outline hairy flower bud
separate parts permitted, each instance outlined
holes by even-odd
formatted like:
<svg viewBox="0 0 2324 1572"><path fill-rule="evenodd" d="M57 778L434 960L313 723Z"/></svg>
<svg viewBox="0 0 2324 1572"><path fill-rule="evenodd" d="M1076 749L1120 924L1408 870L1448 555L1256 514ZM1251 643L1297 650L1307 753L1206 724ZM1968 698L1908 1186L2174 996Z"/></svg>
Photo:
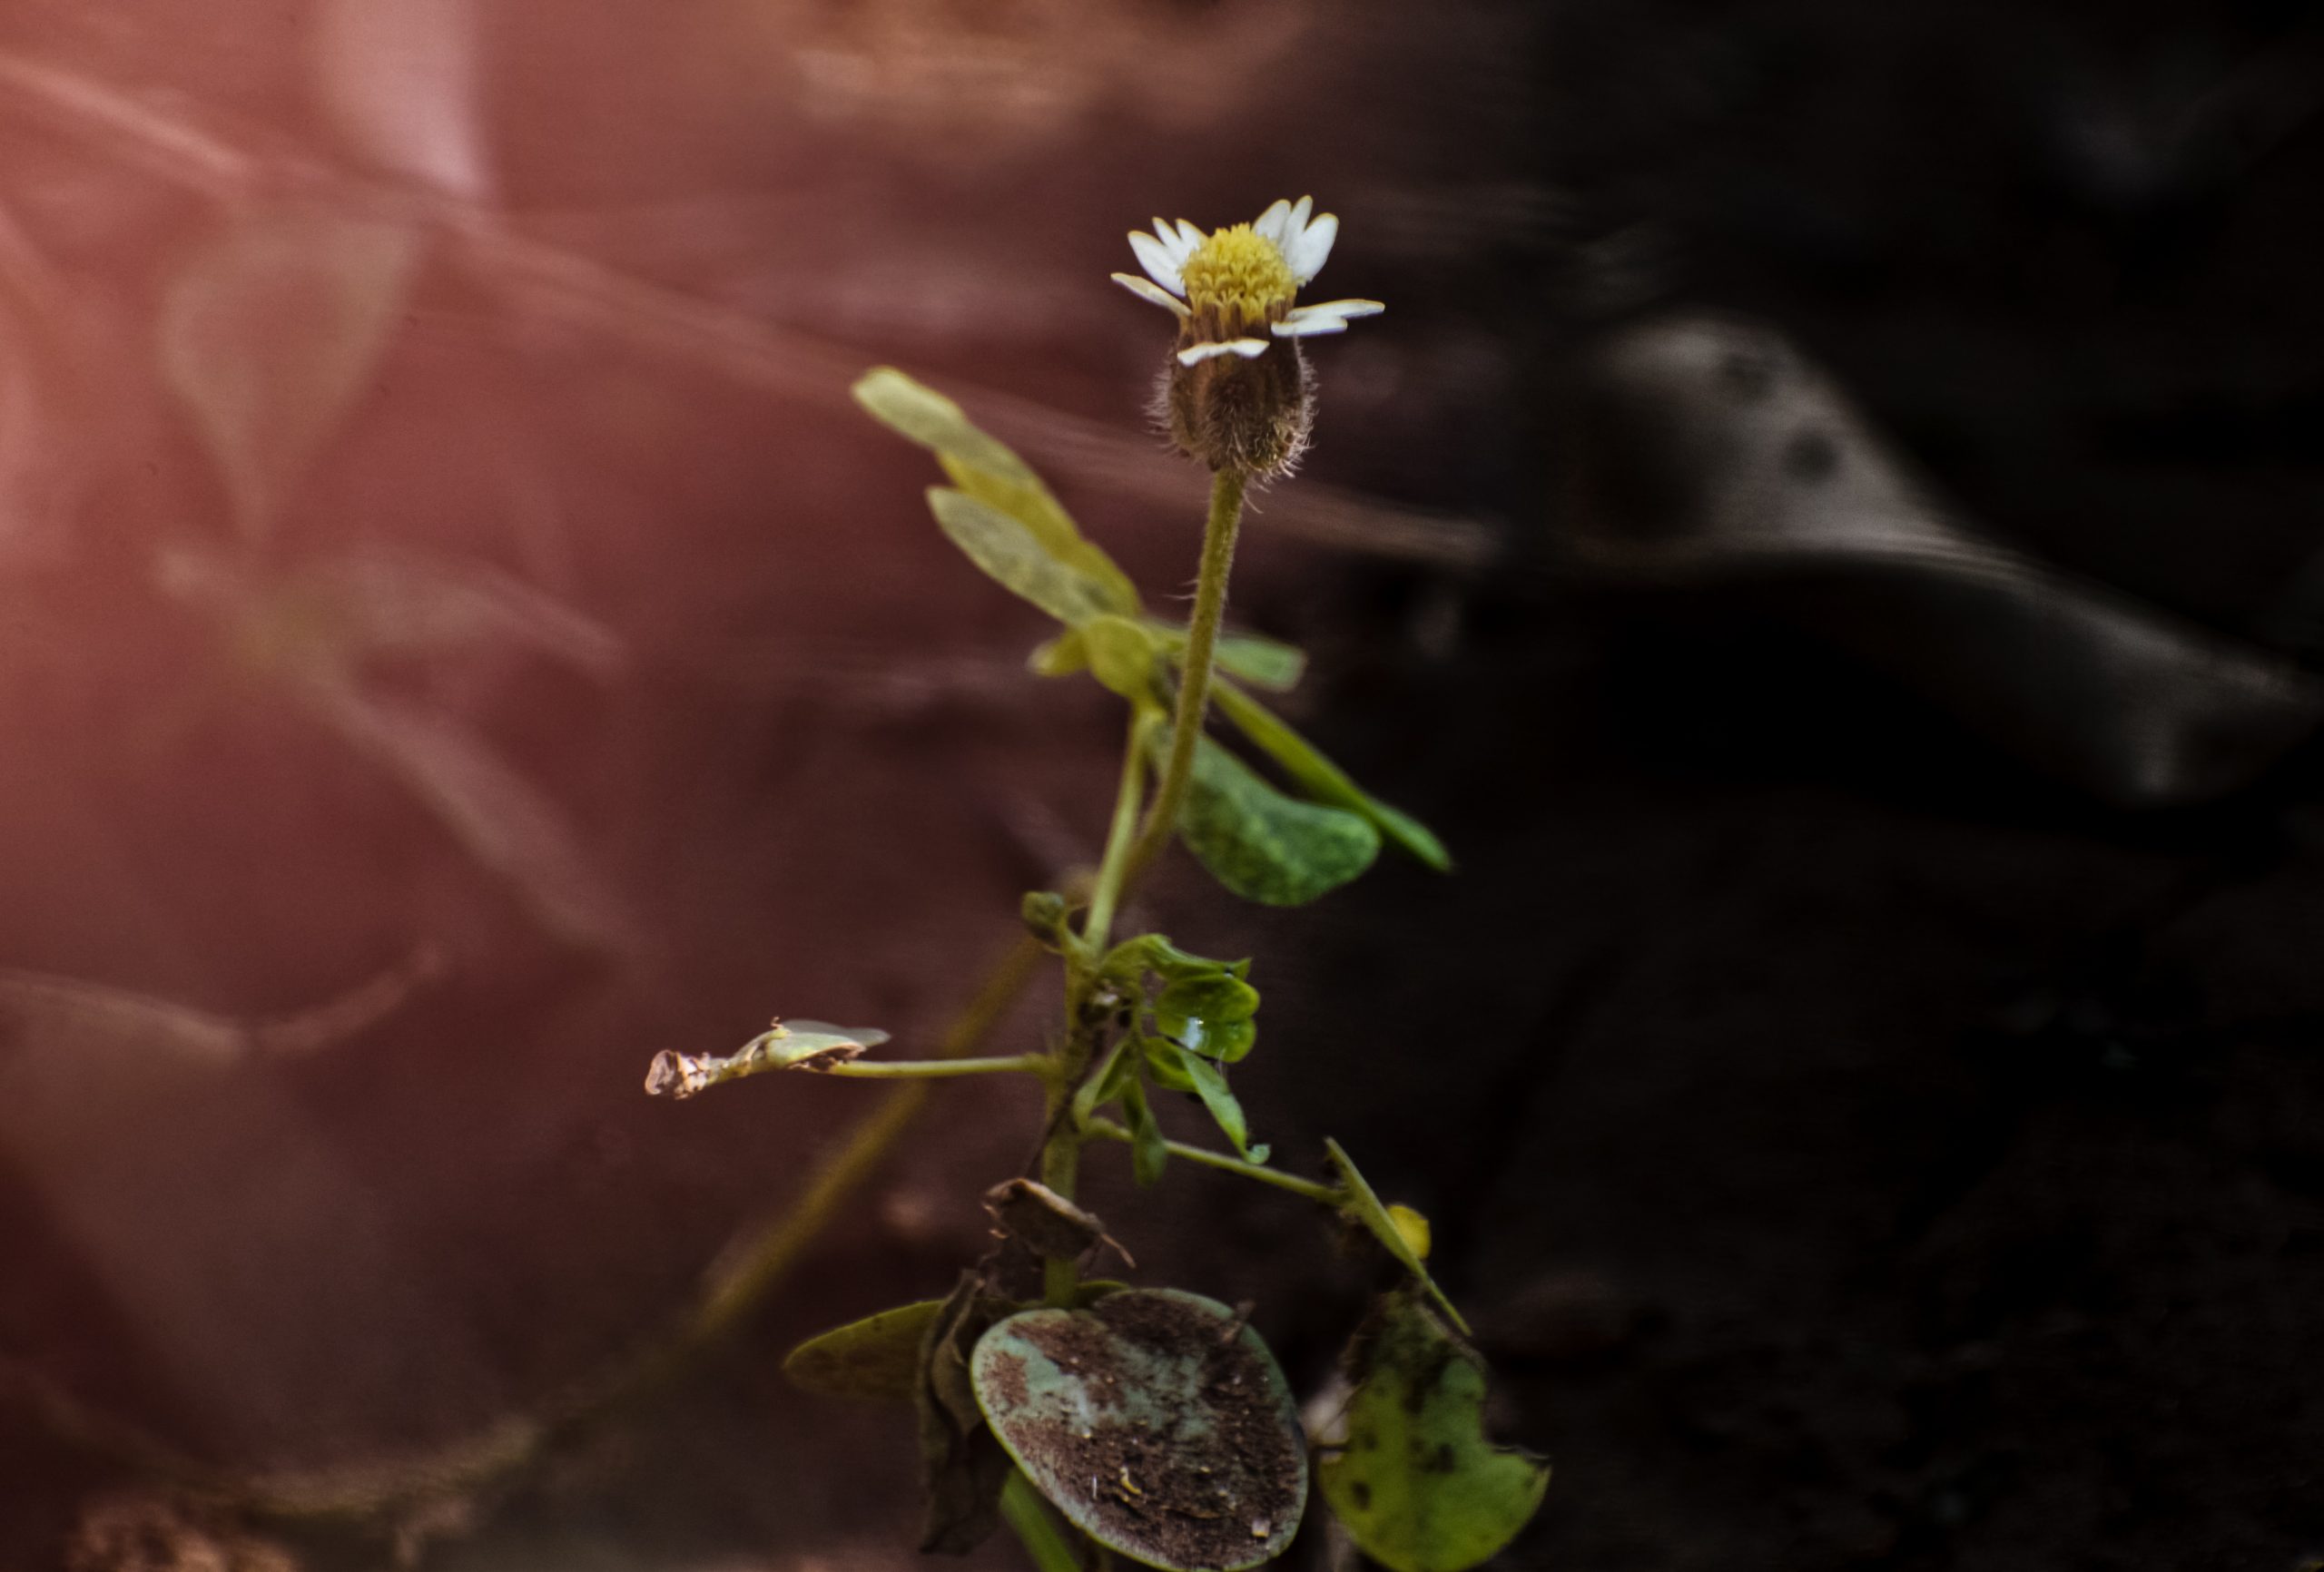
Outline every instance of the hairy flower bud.
<svg viewBox="0 0 2324 1572"><path fill-rule="evenodd" d="M1303 306L1295 303L1298 288L1314 279L1329 254L1339 227L1335 215L1311 216L1312 198L1295 204L1279 199L1256 221L1206 234L1187 221L1155 221L1155 234L1132 231L1129 241L1147 277L1114 273L1116 281L1179 318L1179 339L1157 401L1159 412L1179 448L1216 470L1235 470L1261 479L1288 473L1306 445L1313 420L1313 378L1297 347L1299 339L1344 331L1348 320L1384 309L1376 300L1345 300Z"/></svg>

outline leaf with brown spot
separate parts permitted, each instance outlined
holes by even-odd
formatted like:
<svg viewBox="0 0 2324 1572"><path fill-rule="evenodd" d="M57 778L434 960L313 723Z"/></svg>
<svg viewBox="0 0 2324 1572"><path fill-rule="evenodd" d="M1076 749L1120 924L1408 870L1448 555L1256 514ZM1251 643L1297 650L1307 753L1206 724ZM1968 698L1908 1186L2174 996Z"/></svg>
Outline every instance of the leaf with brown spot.
<svg viewBox="0 0 2324 1572"><path fill-rule="evenodd" d="M1485 1376L1482 1361L1443 1322L1414 1289L1408 1286L1384 1300L1378 1320L1359 1337L1354 1357L1358 1385L1345 1410L1345 1443L1318 1465L1319 1484L1328 1505L1366 1556L1397 1572L1465 1572L1500 1552L1529 1522L1545 1492L1550 1468L1530 1455L1492 1445L1482 1433Z"/></svg>

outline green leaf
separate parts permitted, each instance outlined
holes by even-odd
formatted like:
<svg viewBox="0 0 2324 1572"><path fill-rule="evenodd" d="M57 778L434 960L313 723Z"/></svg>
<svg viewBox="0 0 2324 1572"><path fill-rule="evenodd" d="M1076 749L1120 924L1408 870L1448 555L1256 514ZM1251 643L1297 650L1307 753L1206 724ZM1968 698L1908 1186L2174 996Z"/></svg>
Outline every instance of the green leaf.
<svg viewBox="0 0 2324 1572"><path fill-rule="evenodd" d="M1237 1153L1251 1163L1265 1164L1270 1150L1264 1145L1253 1146L1249 1142L1247 1123L1243 1109L1229 1089L1224 1073L1208 1059L1166 1043L1162 1046L1172 1053L1177 1069L1185 1076Z"/></svg>
<svg viewBox="0 0 2324 1572"><path fill-rule="evenodd" d="M1467 1334L1470 1329L1455 1306L1433 1282L1411 1238L1336 1141L1325 1139L1326 1152L1347 1195L1344 1213L1365 1228L1417 1280L1461 1331Z"/></svg>
<svg viewBox="0 0 2324 1572"><path fill-rule="evenodd" d="M1166 1090L1190 1094L1196 1090L1194 1081L1183 1067L1184 1050L1166 1037L1143 1037L1137 1039L1138 1049L1144 1060L1147 1073L1155 1085Z"/></svg>
<svg viewBox="0 0 2324 1572"><path fill-rule="evenodd" d="M1215 670L1240 678L1270 692L1285 692L1295 687L1305 673L1306 655L1295 646L1256 634L1221 633L1214 644ZM1146 624L1155 634L1174 662L1182 665L1188 630L1182 626L1148 619Z"/></svg>
<svg viewBox="0 0 2324 1572"><path fill-rule="evenodd" d="M1224 971L1185 977L1168 982L1154 1001L1158 1017L1224 1021L1250 1019L1256 1012L1262 1000L1258 991L1246 982Z"/></svg>
<svg viewBox="0 0 2324 1572"><path fill-rule="evenodd" d="M1281 720L1228 682L1215 683L1212 694L1219 710L1315 801L1361 815L1399 848L1438 872L1451 870L1450 854L1437 837L1408 814L1377 801L1361 790L1343 771Z"/></svg>
<svg viewBox="0 0 2324 1572"><path fill-rule="evenodd" d="M1164 1034L1188 1049L1211 1058L1235 1062L1246 1056L1256 1041L1256 1027L1252 1018L1259 1006L1259 992L1236 976L1220 971L1184 977L1168 983L1153 1002L1156 1023Z"/></svg>
<svg viewBox="0 0 2324 1572"><path fill-rule="evenodd" d="M1103 614L1092 617L1075 630L1082 644L1089 669L1099 683L1113 693L1136 703L1151 700L1154 693L1154 668L1159 648L1142 624L1118 615Z"/></svg>
<svg viewBox="0 0 2324 1572"><path fill-rule="evenodd" d="M1123 1084L1119 1093L1126 1121L1133 1135L1133 1174L1138 1185L1148 1188L1158 1183L1165 1170L1168 1155L1165 1137L1154 1117L1141 1083L1133 1077Z"/></svg>
<svg viewBox="0 0 2324 1572"><path fill-rule="evenodd" d="M1359 1340L1359 1384L1347 1407L1345 1444L1319 1463L1319 1482L1328 1505L1364 1554L1395 1572L1466 1572L1502 1550L1529 1522L1546 1491L1548 1465L1522 1453L1492 1445L1483 1435L1484 1370L1476 1356L1413 1293L1401 1292L1388 1297L1379 1324Z"/></svg>
<svg viewBox="0 0 2324 1572"><path fill-rule="evenodd" d="M1071 1110L1076 1127L1086 1125L1097 1111L1121 1095L1123 1081L1136 1076L1135 1057L1124 1038L1116 1041L1096 1071L1086 1077L1074 1095Z"/></svg>
<svg viewBox="0 0 2324 1572"><path fill-rule="evenodd" d="M783 1374L801 1390L824 1396L911 1401L918 1383L922 1343L945 1302L923 1301L891 1309L819 1334L794 1347L783 1364Z"/></svg>
<svg viewBox="0 0 2324 1572"><path fill-rule="evenodd" d="M1033 1309L1002 1320L978 1341L970 1367L977 1395L991 1430L1047 1500L1092 1539L1147 1566L1188 1572L1240 1572L1285 1553L1296 1533L1307 1494L1307 1452L1290 1390L1274 1357L1239 1312L1216 1302L1175 1290L1130 1289L1084 1310Z"/></svg>
<svg viewBox="0 0 2324 1572"><path fill-rule="evenodd" d="M1226 634L1219 637L1213 649L1216 668L1270 692L1286 692L1295 687L1303 677L1306 662L1305 653L1293 645L1252 634Z"/></svg>
<svg viewBox="0 0 2324 1572"><path fill-rule="evenodd" d="M1028 656L1028 668L1037 675L1057 679L1089 670L1088 652L1078 630L1069 629L1037 646Z"/></svg>
<svg viewBox="0 0 2324 1572"><path fill-rule="evenodd" d="M1248 958L1227 962L1197 956L1179 948L1163 935L1148 933L1122 942L1108 951L1099 966L1106 976L1134 983L1149 970L1169 980L1224 973L1240 979L1247 975Z"/></svg>
<svg viewBox="0 0 2324 1572"><path fill-rule="evenodd" d="M1205 737L1198 744L1192 774L1178 816L1178 830L1187 846L1221 884L1243 898L1275 907L1305 904L1361 874L1376 858L1380 837L1370 822L1356 814L1287 798L1214 742ZM1166 758L1170 726L1155 726L1157 758Z"/></svg>
<svg viewBox="0 0 2324 1572"><path fill-rule="evenodd" d="M948 477L959 489L1022 525L1052 559L1097 585L1102 611L1135 615L1140 607L1135 586L1108 555L1084 536L1037 474L1014 452L968 420L959 404L894 368L880 367L856 382L852 393L865 410L904 437L934 451Z"/></svg>
<svg viewBox="0 0 2324 1572"><path fill-rule="evenodd" d="M1070 626L1113 611L1103 585L1052 552L1022 522L967 492L936 486L926 492L931 508L945 535L985 573L1007 588Z"/></svg>

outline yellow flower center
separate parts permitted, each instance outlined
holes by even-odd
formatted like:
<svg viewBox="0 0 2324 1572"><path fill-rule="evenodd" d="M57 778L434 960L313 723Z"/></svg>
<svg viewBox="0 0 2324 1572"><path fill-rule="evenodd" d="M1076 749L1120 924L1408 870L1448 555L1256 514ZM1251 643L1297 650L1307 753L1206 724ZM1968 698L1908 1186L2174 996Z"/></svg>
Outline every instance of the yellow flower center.
<svg viewBox="0 0 2324 1572"><path fill-rule="evenodd" d="M1209 307L1230 318L1251 323L1277 319L1295 297L1297 283L1279 248L1245 222L1214 231L1180 266L1187 301L1198 310Z"/></svg>

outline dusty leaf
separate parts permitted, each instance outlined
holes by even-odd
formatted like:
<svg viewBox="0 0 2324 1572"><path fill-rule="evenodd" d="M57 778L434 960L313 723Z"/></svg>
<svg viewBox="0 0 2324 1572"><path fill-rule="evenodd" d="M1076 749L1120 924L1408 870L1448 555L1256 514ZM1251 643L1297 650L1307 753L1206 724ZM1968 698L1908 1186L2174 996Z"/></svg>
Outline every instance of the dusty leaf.
<svg viewBox="0 0 2324 1572"><path fill-rule="evenodd" d="M1236 1572L1282 1554L1296 1532L1307 1496L1306 1450L1290 1391L1270 1351L1237 1311L1180 1291L1132 1289L1113 1293L1086 1310L1030 1309L1002 1321L978 1341L970 1365L976 1395L993 1430L1030 1481L1071 1523L1099 1542L1148 1566L1196 1572Z"/></svg>
<svg viewBox="0 0 2324 1572"><path fill-rule="evenodd" d="M1377 1322L1360 1336L1352 1373L1357 1383L1345 1412L1345 1443L1319 1463L1319 1483L1328 1505L1364 1554L1395 1572L1465 1572L1502 1550L1531 1519L1547 1487L1548 1466L1524 1453L1493 1446L1482 1432L1485 1377L1482 1362L1417 1294L1403 1291L1387 1297Z"/></svg>
<svg viewBox="0 0 2324 1572"><path fill-rule="evenodd" d="M278 209L238 215L194 255L169 285L159 319L159 358L163 378L183 402L220 467L240 530L251 538L266 533L317 451L369 388L402 312L424 251L421 234L412 224L300 209Z"/></svg>

